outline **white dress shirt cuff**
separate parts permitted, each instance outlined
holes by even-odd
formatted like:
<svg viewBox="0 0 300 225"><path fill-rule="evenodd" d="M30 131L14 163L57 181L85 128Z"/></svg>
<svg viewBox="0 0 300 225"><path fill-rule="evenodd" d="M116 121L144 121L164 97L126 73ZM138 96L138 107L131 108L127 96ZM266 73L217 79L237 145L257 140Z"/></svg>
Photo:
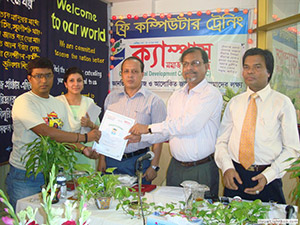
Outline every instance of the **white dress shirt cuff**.
<svg viewBox="0 0 300 225"><path fill-rule="evenodd" d="M145 134L141 135L141 142L148 142L150 144L162 143L168 140L169 139L168 136L164 136L161 134L158 133L154 134Z"/></svg>
<svg viewBox="0 0 300 225"><path fill-rule="evenodd" d="M157 124L152 124L149 126L151 129L152 133L162 133L162 124L164 123L155 123Z"/></svg>
<svg viewBox="0 0 300 225"><path fill-rule="evenodd" d="M224 176L224 173L229 169L235 169L235 168L232 161L231 160L229 161L225 161L227 162L223 161L222 164L222 169L221 169Z"/></svg>
<svg viewBox="0 0 300 225"><path fill-rule="evenodd" d="M267 181L267 185L268 184L277 178L276 173L276 171L270 167L269 167L265 169L262 173L265 177Z"/></svg>

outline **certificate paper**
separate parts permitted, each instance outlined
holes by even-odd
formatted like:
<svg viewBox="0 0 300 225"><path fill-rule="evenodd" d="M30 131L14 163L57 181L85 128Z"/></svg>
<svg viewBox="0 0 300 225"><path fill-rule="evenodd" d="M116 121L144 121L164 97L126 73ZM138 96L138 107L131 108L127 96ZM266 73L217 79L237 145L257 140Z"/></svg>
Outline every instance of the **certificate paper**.
<svg viewBox="0 0 300 225"><path fill-rule="evenodd" d="M94 142L93 148L99 153L104 155L115 159L121 161L128 140L124 140L124 137L129 134L129 130L134 124L135 120L111 111L107 109L106 111L100 125L101 137L98 143Z"/></svg>

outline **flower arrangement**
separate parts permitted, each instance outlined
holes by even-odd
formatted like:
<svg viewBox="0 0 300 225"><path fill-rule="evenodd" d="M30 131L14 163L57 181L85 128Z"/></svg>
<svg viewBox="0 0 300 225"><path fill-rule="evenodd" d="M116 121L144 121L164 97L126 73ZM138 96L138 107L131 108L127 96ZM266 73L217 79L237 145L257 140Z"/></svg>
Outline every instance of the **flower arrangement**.
<svg viewBox="0 0 300 225"><path fill-rule="evenodd" d="M88 217L92 214L87 209L87 205L85 204L86 198L86 194L82 193L79 204L78 209L77 206L77 202L73 203L67 200L65 203L65 209L57 208L52 208L52 201L55 195L57 184L54 184L56 179L55 174L55 166L53 165L50 173L49 180L47 187L42 189L42 195L43 203L41 203L42 207L45 212L46 216L46 225L59 225L57 224L66 225L88 225L89 221ZM38 209L33 210L31 207L27 207L26 209L19 212L20 213L15 213L13 208L9 202L3 191L0 188L0 201L4 203L8 207L4 209L10 216L2 217L2 221L7 225L39 225L35 217ZM76 207L79 212L77 218L73 218L72 212Z"/></svg>

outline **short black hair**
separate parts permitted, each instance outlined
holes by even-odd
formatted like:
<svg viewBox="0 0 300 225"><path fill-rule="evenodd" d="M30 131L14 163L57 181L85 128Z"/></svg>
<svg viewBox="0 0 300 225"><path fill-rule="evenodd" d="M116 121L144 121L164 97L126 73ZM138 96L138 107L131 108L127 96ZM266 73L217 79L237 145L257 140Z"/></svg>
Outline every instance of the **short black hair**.
<svg viewBox="0 0 300 225"><path fill-rule="evenodd" d="M268 79L268 83L270 81L273 73L274 67L274 58L272 52L266 49L267 50L264 50L260 48L253 48L249 49L244 53L242 61L243 67L246 57L256 55L260 55L264 57L267 70L270 75Z"/></svg>
<svg viewBox="0 0 300 225"><path fill-rule="evenodd" d="M76 67L69 67L71 68L67 69L64 75L63 80L65 82L67 82L68 77L72 74L77 73L81 75L84 81L85 78L83 72L80 68Z"/></svg>
<svg viewBox="0 0 300 225"><path fill-rule="evenodd" d="M36 58L28 62L27 67L27 74L30 75L32 74L32 70L36 68L44 68L51 69L53 74L54 70L54 68L53 64L48 58L44 57L38 57L40 58Z"/></svg>
<svg viewBox="0 0 300 225"><path fill-rule="evenodd" d="M144 65L143 61L139 58L135 56L131 56L127 58L122 62L121 67L121 73L123 70L123 65L126 61L131 60L136 60L140 62L141 72L144 72Z"/></svg>
<svg viewBox="0 0 300 225"><path fill-rule="evenodd" d="M182 64L183 60L183 59L187 54L192 53L198 51L200 51L201 55L202 53L202 57L204 64L205 64L209 62L207 53L206 52L206 51L199 47L193 47L186 49L182 54L180 58L180 61Z"/></svg>

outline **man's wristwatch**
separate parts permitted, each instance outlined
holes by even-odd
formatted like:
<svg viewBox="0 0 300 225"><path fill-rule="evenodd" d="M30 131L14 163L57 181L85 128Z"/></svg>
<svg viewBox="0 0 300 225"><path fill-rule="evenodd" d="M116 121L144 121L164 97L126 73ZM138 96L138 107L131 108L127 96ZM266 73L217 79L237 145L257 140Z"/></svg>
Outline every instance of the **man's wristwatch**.
<svg viewBox="0 0 300 225"><path fill-rule="evenodd" d="M156 172L159 171L160 167L158 166L151 165L153 166L151 166Z"/></svg>

